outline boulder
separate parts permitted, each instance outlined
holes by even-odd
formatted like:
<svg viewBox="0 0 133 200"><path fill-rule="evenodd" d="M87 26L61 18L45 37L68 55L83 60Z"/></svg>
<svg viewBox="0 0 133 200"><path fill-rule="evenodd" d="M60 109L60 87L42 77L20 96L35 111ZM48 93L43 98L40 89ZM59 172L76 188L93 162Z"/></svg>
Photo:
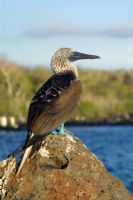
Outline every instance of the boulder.
<svg viewBox="0 0 133 200"><path fill-rule="evenodd" d="M8 200L129 200L133 199L133 197L125 187L121 181L111 175L106 169L104 165L93 153L89 151L83 143L77 138L68 133L65 135L57 135L49 134L43 141L40 147L35 149L30 157L25 163L22 169L18 175L16 175L16 159L12 157L0 162L0 187L1 199Z"/></svg>

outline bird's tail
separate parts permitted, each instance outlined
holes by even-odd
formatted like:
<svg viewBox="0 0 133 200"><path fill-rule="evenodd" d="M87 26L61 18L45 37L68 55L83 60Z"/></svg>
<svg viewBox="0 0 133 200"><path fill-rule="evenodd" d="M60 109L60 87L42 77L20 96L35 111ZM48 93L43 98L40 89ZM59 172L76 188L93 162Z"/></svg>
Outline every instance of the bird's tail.
<svg viewBox="0 0 133 200"><path fill-rule="evenodd" d="M22 160L19 166L17 173L17 175L19 174L25 162L30 155L32 151L33 147L33 145L34 147L36 143L42 141L42 139L45 137L41 135L34 135L34 133L30 133L30 135L29 133L26 139L26 141L22 148L24 148L22 149L26 151L25 152L23 156Z"/></svg>
<svg viewBox="0 0 133 200"><path fill-rule="evenodd" d="M34 134L32 133L30 134L29 133L25 143L23 147L23 149L26 149L20 164L16 174L18 175L20 172L25 162L29 156L32 150L33 145L29 145L27 148L27 145L28 141L34 137ZM30 135L30 137L28 136Z"/></svg>
<svg viewBox="0 0 133 200"><path fill-rule="evenodd" d="M26 160L29 156L31 152L32 148L32 146L31 146L27 148L25 152L19 167L18 170L16 174L18 175L20 172Z"/></svg>

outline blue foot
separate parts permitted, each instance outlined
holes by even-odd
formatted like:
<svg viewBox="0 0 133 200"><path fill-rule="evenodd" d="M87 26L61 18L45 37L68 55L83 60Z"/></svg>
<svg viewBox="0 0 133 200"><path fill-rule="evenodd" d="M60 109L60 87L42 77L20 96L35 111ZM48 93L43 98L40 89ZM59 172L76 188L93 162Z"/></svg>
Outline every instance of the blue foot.
<svg viewBox="0 0 133 200"><path fill-rule="evenodd" d="M65 123L61 124L62 125L58 128L52 131L53 134L65 134L64 129L64 124Z"/></svg>
<svg viewBox="0 0 133 200"><path fill-rule="evenodd" d="M59 134L64 134L64 123L62 123L60 127Z"/></svg>

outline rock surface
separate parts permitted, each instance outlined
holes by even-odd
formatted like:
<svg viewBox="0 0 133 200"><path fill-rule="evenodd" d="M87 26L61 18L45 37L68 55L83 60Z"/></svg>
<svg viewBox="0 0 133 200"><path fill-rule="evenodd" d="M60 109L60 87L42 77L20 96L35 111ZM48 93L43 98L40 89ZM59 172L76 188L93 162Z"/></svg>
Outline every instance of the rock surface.
<svg viewBox="0 0 133 200"><path fill-rule="evenodd" d="M30 158L26 162L19 175L15 175L16 169L16 162L15 158L9 158L6 160L0 162L0 185L1 199L8 200L129 200L133 199L133 197L119 180L113 177L105 168L102 162L97 159L95 155L88 150L81 142L80 140L75 137L71 135L57 135L49 134L42 143L42 144L38 151L35 151Z"/></svg>

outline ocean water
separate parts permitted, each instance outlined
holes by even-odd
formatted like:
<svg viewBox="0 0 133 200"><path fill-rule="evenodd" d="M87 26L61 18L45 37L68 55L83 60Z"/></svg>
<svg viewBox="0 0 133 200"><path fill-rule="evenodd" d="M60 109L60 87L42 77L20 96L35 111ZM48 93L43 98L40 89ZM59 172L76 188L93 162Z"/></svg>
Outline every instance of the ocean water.
<svg viewBox="0 0 133 200"><path fill-rule="evenodd" d="M75 136L79 137L84 144L93 152L94 152L99 159L102 160L107 169L115 176L121 180L125 185L128 189L129 191L133 193L133 126L70 126L66 128L75 134ZM5 159L7 155L13 151L23 143L25 139L26 135L26 130L24 131L0 131L0 160Z"/></svg>

